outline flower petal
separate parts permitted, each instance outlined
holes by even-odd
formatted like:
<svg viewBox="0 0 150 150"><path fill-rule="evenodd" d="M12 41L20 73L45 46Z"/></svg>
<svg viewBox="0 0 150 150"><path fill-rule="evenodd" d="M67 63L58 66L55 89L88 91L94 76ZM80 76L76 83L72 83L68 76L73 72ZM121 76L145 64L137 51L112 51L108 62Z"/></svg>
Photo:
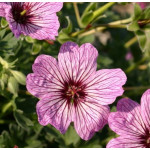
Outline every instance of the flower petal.
<svg viewBox="0 0 150 150"><path fill-rule="evenodd" d="M71 106L73 105L68 105L67 101L58 96L51 96L53 95L46 97L38 102L36 108L38 116L38 120L40 124L44 126L48 124L50 124L52 125L63 134L65 133L69 125L72 120L72 116L74 113L74 107Z"/></svg>
<svg viewBox="0 0 150 150"><path fill-rule="evenodd" d="M96 61L98 54L97 50L89 43L83 44L79 49L78 45L72 42L67 42L61 46L60 51L58 57L59 66L63 69L64 75L65 73L69 81L70 80L74 80L77 82L83 82L88 79L91 74L94 73L95 73L97 65Z"/></svg>
<svg viewBox="0 0 150 150"><path fill-rule="evenodd" d="M103 128L104 126L107 122L108 117L109 113L109 107L107 106L103 106L96 103L92 103L84 101L85 102L82 102L78 103L76 107L75 106L75 111L74 126L77 132L82 139L87 140L91 139L95 132L96 132Z"/></svg>
<svg viewBox="0 0 150 150"><path fill-rule="evenodd" d="M123 94L124 90L123 91L122 87L125 83L127 79L125 73L120 69L104 69L97 71L95 76L91 77L89 81L89 83L87 83L86 92L88 95L89 99L94 99L99 103L102 105L105 105L110 104L114 102L117 96L121 96Z"/></svg>
<svg viewBox="0 0 150 150"><path fill-rule="evenodd" d="M34 73L30 74L28 74L26 82L27 84L27 88L30 93L37 97L41 98L47 94L51 92L57 92L57 94L59 94L59 90L63 88L63 76L62 78L60 71L62 70L59 70L57 60L54 58L50 56L46 55L41 55L37 57L32 67Z"/></svg>
<svg viewBox="0 0 150 150"><path fill-rule="evenodd" d="M11 7L4 2L0 2L0 16L5 17L6 15L6 14Z"/></svg>
<svg viewBox="0 0 150 150"><path fill-rule="evenodd" d="M144 121L148 129L150 129L150 89L149 89L145 92L144 93L141 99L141 113Z"/></svg>
<svg viewBox="0 0 150 150"><path fill-rule="evenodd" d="M129 99L125 98L124 98L120 100L117 105L117 112L114 112L110 113L108 120L109 126L113 131L120 135L127 136L125 135L135 136L133 137L138 137L145 134L145 126L143 121L141 115L140 105L137 103Z"/></svg>
<svg viewBox="0 0 150 150"><path fill-rule="evenodd" d="M109 141L108 145L107 143L107 148L142 148L143 146L144 145L140 144L142 140L135 137L130 137L127 135L125 136L121 136L117 138L115 138Z"/></svg>
<svg viewBox="0 0 150 150"><path fill-rule="evenodd" d="M61 10L63 6L63 2L25 2L24 4L24 8L26 8L30 7L30 12L31 14L35 12L39 14L41 13L45 13L46 14L45 12L49 12L47 13L51 14L55 13Z"/></svg>

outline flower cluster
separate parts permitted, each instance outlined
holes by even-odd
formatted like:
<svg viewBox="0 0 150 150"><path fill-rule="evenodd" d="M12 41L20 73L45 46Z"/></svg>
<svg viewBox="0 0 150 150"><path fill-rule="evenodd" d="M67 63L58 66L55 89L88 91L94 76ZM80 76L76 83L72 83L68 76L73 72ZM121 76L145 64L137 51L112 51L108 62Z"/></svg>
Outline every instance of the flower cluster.
<svg viewBox="0 0 150 150"><path fill-rule="evenodd" d="M117 97L122 95L124 91L122 86L125 84L127 79L125 73L120 68L114 69L107 69L97 70L97 62L98 52L96 48L88 42L80 46L73 42L66 42L61 47L58 55L58 59L48 55L41 55L36 58L32 67L33 73L28 74L26 81L26 85L27 89L31 94L40 99L36 105L36 109L39 123L44 126L50 124L53 126L63 134L66 132L71 122L73 122L75 130L82 139L87 140L91 139L93 135L104 127L108 123L110 128L120 136L111 140L107 145L107 148L134 148L139 147L150 148L150 90L147 90L143 95L141 101L141 105L128 98L122 98L117 105L117 112L111 112L108 105L113 103ZM63 2L0 2L0 16L5 17L9 24L10 28L16 37L19 37L21 34L30 36L35 39L42 40L55 40L55 36L58 36L58 30L60 25L57 14L63 7ZM139 2L138 3L143 10L147 7L147 3ZM131 53L127 53L126 58L127 60L132 58Z"/></svg>

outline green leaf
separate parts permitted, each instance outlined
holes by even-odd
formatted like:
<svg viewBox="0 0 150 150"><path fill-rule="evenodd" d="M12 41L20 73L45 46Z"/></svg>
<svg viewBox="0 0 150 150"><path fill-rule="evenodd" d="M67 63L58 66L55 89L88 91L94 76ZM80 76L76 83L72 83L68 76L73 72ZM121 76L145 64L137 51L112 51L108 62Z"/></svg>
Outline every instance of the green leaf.
<svg viewBox="0 0 150 150"><path fill-rule="evenodd" d="M137 31L136 33L140 46L142 50L144 50L146 42L147 38L146 40L146 36L144 31Z"/></svg>
<svg viewBox="0 0 150 150"><path fill-rule="evenodd" d="M13 37L13 33L11 32L7 34L3 39L3 41L8 41Z"/></svg>
<svg viewBox="0 0 150 150"><path fill-rule="evenodd" d="M26 85L26 76L21 72L13 70L10 70L13 75L17 81L19 83L23 85Z"/></svg>
<svg viewBox="0 0 150 150"><path fill-rule="evenodd" d="M12 76L10 76L8 80L8 89L11 93L16 94L17 94L18 90L18 83L16 79Z"/></svg>
<svg viewBox="0 0 150 150"><path fill-rule="evenodd" d="M88 12L84 15L81 17L81 21L83 25L87 26L94 18L94 16L93 11L90 11Z"/></svg>
<svg viewBox="0 0 150 150"><path fill-rule="evenodd" d="M5 83L6 84L8 79L8 75L4 73L3 72L0 78L0 86L3 91L5 87Z"/></svg>
<svg viewBox="0 0 150 150"><path fill-rule="evenodd" d="M60 32L62 32L68 34L72 32L72 23L69 17L70 16L66 16L67 23L67 27L62 29Z"/></svg>
<svg viewBox="0 0 150 150"><path fill-rule="evenodd" d="M62 44L68 41L74 41L74 38L73 38L69 35L72 31L72 23L68 16L66 16L67 22L67 27L62 29L59 33L59 35L57 39L59 42L60 43Z"/></svg>
<svg viewBox="0 0 150 150"><path fill-rule="evenodd" d="M136 31L140 29L140 28L137 21L134 21L128 25L127 28L129 31Z"/></svg>
<svg viewBox="0 0 150 150"><path fill-rule="evenodd" d="M89 4L86 8L81 17L81 20L82 24L86 27L90 22L91 24L91 20L93 23L94 19L94 14L92 13L96 10L97 4L98 3L93 3L93 2Z"/></svg>
<svg viewBox="0 0 150 150"><path fill-rule="evenodd" d="M76 132L73 126L72 125L70 126L69 127L67 131L64 135L64 140L67 146L68 145L69 146L71 144L75 145L74 146L79 142L80 138L78 134Z"/></svg>
<svg viewBox="0 0 150 150"><path fill-rule="evenodd" d="M22 128L27 129L27 126L33 126L33 122L28 118L25 116L24 117L23 111L22 111L18 109L19 110L15 110L14 112L14 116L16 120L16 121L18 124L18 126L19 124Z"/></svg>
<svg viewBox="0 0 150 150"><path fill-rule="evenodd" d="M95 38L95 37L92 33L91 35L85 36L78 39L79 46L80 45L81 45L85 43L93 43Z"/></svg>
<svg viewBox="0 0 150 150"><path fill-rule="evenodd" d="M92 2L86 7L86 8L83 13L82 15L84 16L85 14L92 10L92 11L96 10L97 4L98 3Z"/></svg>
<svg viewBox="0 0 150 150"><path fill-rule="evenodd" d="M139 4L135 3L134 8L134 14L133 19L136 20L134 19L138 20L142 12L142 10Z"/></svg>
<svg viewBox="0 0 150 150"><path fill-rule="evenodd" d="M75 41L75 39L71 37L67 34L63 32L60 32L57 40L62 44L68 41Z"/></svg>
<svg viewBox="0 0 150 150"><path fill-rule="evenodd" d="M12 146L12 143L11 138L8 132L7 131L3 131L0 136L0 148L7 148Z"/></svg>
<svg viewBox="0 0 150 150"><path fill-rule="evenodd" d="M139 31L135 32L138 39L139 44L142 51L145 52L146 52L147 55L150 56L150 30L146 30L148 31Z"/></svg>
<svg viewBox="0 0 150 150"><path fill-rule="evenodd" d="M36 41L29 36L26 36L25 39L28 43L34 43Z"/></svg>
<svg viewBox="0 0 150 150"><path fill-rule="evenodd" d="M0 38L1 40L4 36L6 32L6 29L4 29L0 31Z"/></svg>
<svg viewBox="0 0 150 150"><path fill-rule="evenodd" d="M8 23L3 17L1 20L1 27L4 28L8 25Z"/></svg>
<svg viewBox="0 0 150 150"><path fill-rule="evenodd" d="M40 52L42 47L41 44L35 43L34 43L32 47L32 53L31 51L32 55L36 55Z"/></svg>
<svg viewBox="0 0 150 150"><path fill-rule="evenodd" d="M150 8L148 8L150 7L146 8L143 12L141 16L141 18L146 19L150 19Z"/></svg>

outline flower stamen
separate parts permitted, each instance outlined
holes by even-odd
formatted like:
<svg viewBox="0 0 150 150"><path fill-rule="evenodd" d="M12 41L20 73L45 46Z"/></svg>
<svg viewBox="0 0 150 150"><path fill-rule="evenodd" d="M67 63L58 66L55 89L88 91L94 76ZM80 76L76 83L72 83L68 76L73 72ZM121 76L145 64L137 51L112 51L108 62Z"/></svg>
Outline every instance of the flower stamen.
<svg viewBox="0 0 150 150"><path fill-rule="evenodd" d="M20 14L22 16L24 16L26 14L27 10L23 10Z"/></svg>

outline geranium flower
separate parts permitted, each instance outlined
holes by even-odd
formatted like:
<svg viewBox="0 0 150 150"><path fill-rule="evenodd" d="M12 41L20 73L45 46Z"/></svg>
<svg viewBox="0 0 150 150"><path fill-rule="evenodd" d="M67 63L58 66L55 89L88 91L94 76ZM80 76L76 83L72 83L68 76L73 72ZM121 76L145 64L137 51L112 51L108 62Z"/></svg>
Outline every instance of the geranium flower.
<svg viewBox="0 0 150 150"><path fill-rule="evenodd" d="M112 103L115 101L116 97L122 95L123 92L122 85L124 85L126 81L126 76L121 69L105 69L97 71L96 72L97 64L96 62L98 54L97 50L92 45L88 43L84 44L80 47L76 44L72 42L67 42L61 46L60 51L58 57L58 61L54 58L50 56L46 55L41 55L37 57L32 67L34 73L28 74L26 83L28 91L35 96L41 99L37 104L36 108L38 116L38 120L40 124L44 126L48 124L52 125L62 133L65 133L70 123L74 121L74 126L77 132L81 138L85 140L89 140L93 136L95 132L103 128L107 121L109 112L109 108L107 105Z"/></svg>
<svg viewBox="0 0 150 150"><path fill-rule="evenodd" d="M0 2L0 16L5 17L9 24L9 26L16 37L19 37L21 33L22 34L30 36L33 38L38 39L40 40L45 39L55 40L55 36L59 35L58 34L58 30L60 25L57 17L56 12L60 11L63 5L63 3L61 2L7 2L9 3Z"/></svg>
<svg viewBox="0 0 150 150"><path fill-rule="evenodd" d="M117 133L117 134L121 136L114 139L113 139L107 144L107 148L150 148L150 90L147 90L143 95L141 99L141 106L136 102L130 99L126 98L121 99L118 103L117 106L117 112L114 112L110 113L108 120L109 126L113 131Z"/></svg>

